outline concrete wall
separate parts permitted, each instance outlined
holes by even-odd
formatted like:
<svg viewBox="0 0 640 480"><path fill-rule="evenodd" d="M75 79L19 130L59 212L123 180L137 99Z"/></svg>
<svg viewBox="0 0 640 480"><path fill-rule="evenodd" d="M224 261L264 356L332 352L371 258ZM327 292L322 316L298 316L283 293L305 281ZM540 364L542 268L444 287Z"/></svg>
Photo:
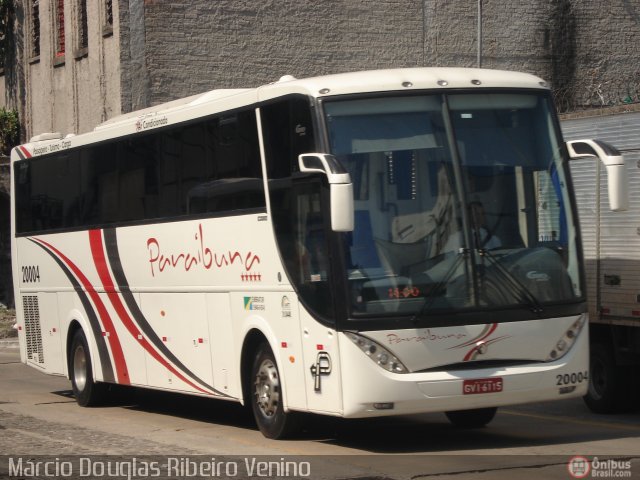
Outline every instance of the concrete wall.
<svg viewBox="0 0 640 480"><path fill-rule="evenodd" d="M132 101L125 109L151 105L215 88L255 86L274 81L286 73L300 77L353 70L424 65L423 42L424 38L423 5L421 0L381 0L368 2L341 0L302 2L274 0L218 0L214 2L202 0L181 3L156 0L129 0L131 45L144 45L144 57L132 48L131 69L136 77L131 79ZM140 72L142 61L147 68Z"/></svg>
<svg viewBox="0 0 640 480"><path fill-rule="evenodd" d="M164 0L113 0L114 18L113 36L103 36L104 0L88 0L90 44L86 58L73 56L77 23L76 1L65 1L68 47L64 65L53 68L53 0L40 0L42 50L39 60L22 61L26 86L25 117L28 135L45 131L83 132L118 114L215 88L255 86L275 80L288 73L299 77L352 70L414 66L477 66L477 1L447 0L319 0L313 3L276 0L192 0L188 2L171 2ZM636 0L612 0L604 5L594 0L483 0L483 67L529 71L547 79L557 91L563 112L586 105L616 103L627 93L640 102L640 2ZM24 35L28 39L28 0L18 2ZM18 79L4 91L15 90Z"/></svg>
<svg viewBox="0 0 640 480"><path fill-rule="evenodd" d="M640 3L636 0L612 0L605 3L589 0L513 0L506 2L495 0L483 0L483 67L527 71L541 76L550 82L556 93L560 108L564 111L621 103L631 92L631 101L640 101L640 20ZM425 0L426 63L444 66L476 66L477 2L467 1Z"/></svg>
<svg viewBox="0 0 640 480"><path fill-rule="evenodd" d="M129 111L215 88L254 86L275 80L285 73L301 77L352 70L413 66L477 66L477 2L456 0L381 0L377 1L327 0L312 2L232 0L173 2L158 0L121 0L122 45L127 47L121 54L123 87L122 108ZM527 71L545 77L557 91L564 111L592 104L618 102L622 90L640 90L640 3L636 0L612 0L605 5L594 0L483 0L483 67Z"/></svg>
<svg viewBox="0 0 640 480"><path fill-rule="evenodd" d="M104 120L120 113L120 86L119 31L115 25L112 33L104 33L105 19L102 1L87 1L89 47L85 50L79 49L77 2L65 2L65 24L66 40L65 55L61 57L55 55L55 31L54 26L55 4L54 0L40 0L40 17L41 39L39 57L29 57L29 45L24 45L27 64L25 69L26 101L23 119L27 138L35 134L51 131L58 131L64 134L87 132ZM117 1L113 8L117 11ZM27 22L25 29L31 28Z"/></svg>

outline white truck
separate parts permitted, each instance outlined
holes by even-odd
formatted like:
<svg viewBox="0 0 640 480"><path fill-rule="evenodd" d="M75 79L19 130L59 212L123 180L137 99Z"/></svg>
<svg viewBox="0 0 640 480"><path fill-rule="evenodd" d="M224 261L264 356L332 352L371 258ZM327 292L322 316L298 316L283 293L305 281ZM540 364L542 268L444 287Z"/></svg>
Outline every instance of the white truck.
<svg viewBox="0 0 640 480"><path fill-rule="evenodd" d="M616 147L624 155L629 183L629 209L621 212L612 212L607 206L606 173L600 162L588 159L571 161L571 167L582 235L589 307L591 360L589 390L584 400L591 410L600 413L611 413L631 410L637 402L640 380L638 373L640 366L640 109L636 108L636 112L621 113L563 120L562 127L565 140L572 140L587 137L600 139Z"/></svg>

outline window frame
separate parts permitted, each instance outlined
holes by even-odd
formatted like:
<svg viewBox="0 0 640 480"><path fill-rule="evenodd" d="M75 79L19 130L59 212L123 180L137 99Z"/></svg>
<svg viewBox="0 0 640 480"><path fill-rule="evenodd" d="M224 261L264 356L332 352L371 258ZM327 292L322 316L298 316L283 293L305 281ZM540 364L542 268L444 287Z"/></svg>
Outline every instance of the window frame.
<svg viewBox="0 0 640 480"><path fill-rule="evenodd" d="M77 0L77 19L76 17L77 31L76 48L74 52L74 57L77 59L84 57L88 54L89 42L88 12L87 0Z"/></svg>
<svg viewBox="0 0 640 480"><path fill-rule="evenodd" d="M66 49L65 13L65 4L64 0L54 0L53 5L53 12L54 26L53 30L54 40L53 44L54 48L54 58L57 60L64 60Z"/></svg>

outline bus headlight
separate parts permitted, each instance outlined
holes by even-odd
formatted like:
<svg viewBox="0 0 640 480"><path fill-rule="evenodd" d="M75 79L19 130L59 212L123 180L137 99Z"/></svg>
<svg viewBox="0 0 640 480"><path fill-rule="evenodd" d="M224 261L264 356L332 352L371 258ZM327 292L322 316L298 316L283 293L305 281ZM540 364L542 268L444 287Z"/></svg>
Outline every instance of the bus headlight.
<svg viewBox="0 0 640 480"><path fill-rule="evenodd" d="M569 351L579 335L582 329L587 322L587 314L582 314L571 326L556 343L555 348L550 353L546 360L548 362L557 360L561 358Z"/></svg>
<svg viewBox="0 0 640 480"><path fill-rule="evenodd" d="M388 350L376 342L363 336L350 332L346 332L346 336L368 356L373 361L381 367L390 372L395 373L408 373L408 371L401 361Z"/></svg>

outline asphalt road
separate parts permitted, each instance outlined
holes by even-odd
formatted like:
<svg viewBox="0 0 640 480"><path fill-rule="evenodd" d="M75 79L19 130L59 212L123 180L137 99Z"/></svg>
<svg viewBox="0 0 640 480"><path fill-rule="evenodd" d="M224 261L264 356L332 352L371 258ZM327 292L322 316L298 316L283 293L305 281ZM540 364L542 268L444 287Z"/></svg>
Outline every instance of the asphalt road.
<svg viewBox="0 0 640 480"><path fill-rule="evenodd" d="M107 462L158 459L162 468L173 465L176 469L166 472L161 469L161 476L190 477L190 466L212 466L214 473L203 476L222 478L249 478L264 473L272 477L346 479L429 479L569 479L568 463L573 456L583 456L591 462L590 479L596 473L602 478L640 478L640 413L604 416L591 414L579 399L502 409L488 427L476 430L456 429L440 414L353 421L310 416L307 428L295 440L279 441L266 440L257 430L246 410L234 403L149 391L135 391L103 407L86 409L76 406L67 379L48 376L19 363L18 350L0 347L0 456L0 478L8 478L8 462L45 455L57 458L85 459L85 463L108 454Z"/></svg>

